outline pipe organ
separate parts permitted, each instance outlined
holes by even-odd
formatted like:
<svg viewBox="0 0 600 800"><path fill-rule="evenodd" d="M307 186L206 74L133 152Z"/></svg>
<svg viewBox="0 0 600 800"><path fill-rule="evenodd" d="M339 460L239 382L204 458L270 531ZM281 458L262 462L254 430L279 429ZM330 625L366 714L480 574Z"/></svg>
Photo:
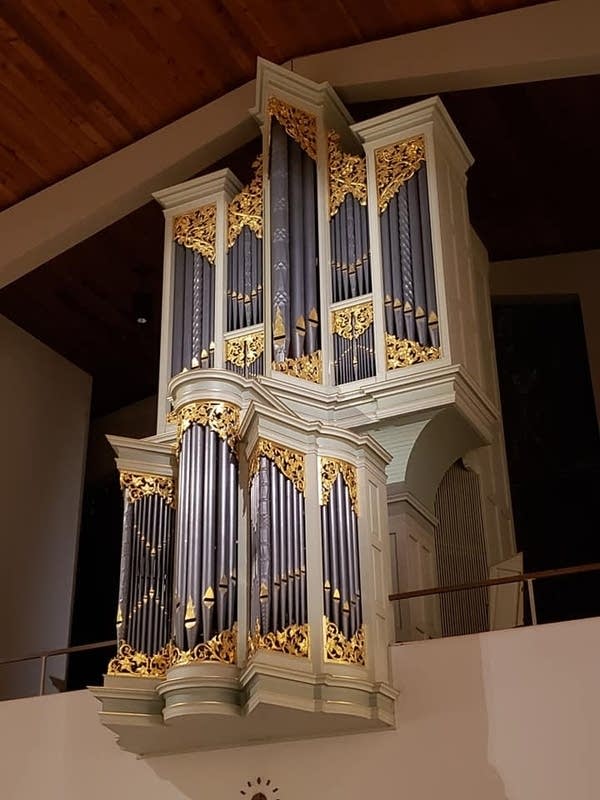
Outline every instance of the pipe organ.
<svg viewBox="0 0 600 800"><path fill-rule="evenodd" d="M386 465L411 454L409 435L402 451L388 453L376 439L404 424L414 439L427 418L467 397L478 368L466 334L452 320L450 309L464 288L466 209L460 206L469 154L438 100L431 100L355 125L333 90L260 60L254 116L262 134L250 182L245 186L227 169L158 192L166 223L158 434L143 442L112 437L125 497L118 624L119 650L109 666L104 687L94 690L103 703L102 720L119 734L122 746L140 753L243 742L268 725L272 736L291 736L392 726L396 691L389 685L388 648L393 632L389 605ZM484 440L485 409L472 425Z"/></svg>

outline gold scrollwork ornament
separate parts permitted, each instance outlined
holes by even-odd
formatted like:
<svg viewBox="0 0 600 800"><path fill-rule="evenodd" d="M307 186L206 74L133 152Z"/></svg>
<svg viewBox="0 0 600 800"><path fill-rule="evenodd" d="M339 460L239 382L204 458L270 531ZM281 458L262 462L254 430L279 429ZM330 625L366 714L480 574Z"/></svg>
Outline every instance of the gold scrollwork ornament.
<svg viewBox="0 0 600 800"><path fill-rule="evenodd" d="M177 451L179 451L184 432L194 423L211 428L219 437L227 442L230 448L234 450L237 444L239 427L240 409L235 405L225 402L205 401L207 402L191 402L168 414L166 421L177 424Z"/></svg>
<svg viewBox="0 0 600 800"><path fill-rule="evenodd" d="M299 492L304 493L305 483L305 457L303 453L265 439L259 439L254 448L249 460L249 475L251 480L258 471L260 463L260 458L264 456L274 463L282 474L291 481Z"/></svg>
<svg viewBox="0 0 600 800"><path fill-rule="evenodd" d="M249 658L259 650L264 650L280 652L290 655L301 657L309 657L309 624L291 624L283 630L261 634L260 629L260 624L257 620L253 634L248 635L248 652Z"/></svg>
<svg viewBox="0 0 600 800"><path fill-rule="evenodd" d="M425 144L423 136L417 136L410 139L377 149L375 153L375 163L379 213L381 214L401 186L412 177L425 162Z"/></svg>
<svg viewBox="0 0 600 800"><path fill-rule="evenodd" d="M225 361L231 363L238 368L242 368L252 365L260 356L264 350L264 332L259 332L226 340L225 349Z"/></svg>
<svg viewBox="0 0 600 800"><path fill-rule="evenodd" d="M263 167L262 154L253 162L254 176L251 182L246 186L233 198L228 207L228 248L231 248L244 227L248 227L258 238L262 238L263 232Z"/></svg>
<svg viewBox="0 0 600 800"><path fill-rule="evenodd" d="M341 663L363 665L365 664L365 635L364 626L361 626L352 637L347 638L335 623L324 617L325 637L325 650L326 660Z"/></svg>
<svg viewBox="0 0 600 800"><path fill-rule="evenodd" d="M218 662L228 664L235 664L237 648L237 627L235 623L231 629L226 629L205 643L201 643L189 650L182 650L176 646L172 646L170 667L200 662Z"/></svg>
<svg viewBox="0 0 600 800"><path fill-rule="evenodd" d="M387 368L389 370L406 367L419 363L423 363L438 359L442 356L440 347L424 346L417 342L407 339L398 339L392 334L386 333L386 346Z"/></svg>
<svg viewBox="0 0 600 800"><path fill-rule="evenodd" d="M317 123L315 115L292 106L277 97L269 97L267 104L267 114L275 118L284 129L287 134L315 161L317 157Z"/></svg>
<svg viewBox="0 0 600 800"><path fill-rule="evenodd" d="M166 505L174 506L174 486L173 479L169 477L144 473L136 473L125 471L120 472L120 488L126 492L126 499L128 503L134 503L143 497L157 495L163 499Z"/></svg>
<svg viewBox="0 0 600 800"><path fill-rule="evenodd" d="M295 358L288 358L280 362L272 361L272 370L315 383L320 384L322 381L322 368L321 351L315 351L315 352Z"/></svg>
<svg viewBox="0 0 600 800"><path fill-rule="evenodd" d="M185 247L196 251L214 265L216 256L216 205L210 204L176 217L174 221L173 234L174 240Z"/></svg>
<svg viewBox="0 0 600 800"><path fill-rule="evenodd" d="M348 340L356 339L364 333L373 323L373 306L372 301L360 304L338 309L332 312L332 326L333 332L339 336Z"/></svg>
<svg viewBox="0 0 600 800"><path fill-rule="evenodd" d="M121 641L116 655L109 663L107 672L108 676L125 675L148 678L163 678L170 666L172 658L172 645L168 644L158 653L151 655L135 651L133 647L125 641Z"/></svg>
<svg viewBox="0 0 600 800"><path fill-rule="evenodd" d="M321 483L320 504L326 506L329 502L331 490L339 474L348 488L351 504L356 515L358 516L358 487L357 470L355 466L347 462L338 459L326 457L321 457L320 462L320 477Z"/></svg>
<svg viewBox="0 0 600 800"><path fill-rule="evenodd" d="M328 136L329 201L329 213L330 217L334 216L347 195L351 194L361 205L367 205L366 162L364 157L343 152L340 147L340 135L334 131L329 131Z"/></svg>

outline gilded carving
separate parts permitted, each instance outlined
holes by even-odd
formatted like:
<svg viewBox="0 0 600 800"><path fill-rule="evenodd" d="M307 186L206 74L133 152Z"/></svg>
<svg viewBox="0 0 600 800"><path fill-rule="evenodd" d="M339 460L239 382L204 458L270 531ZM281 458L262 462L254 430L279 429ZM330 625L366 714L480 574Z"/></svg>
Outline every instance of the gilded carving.
<svg viewBox="0 0 600 800"><path fill-rule="evenodd" d="M238 407L226 402L206 401L202 402L191 402L168 414L166 421L177 424L177 450L179 451L183 435L192 423L210 427L221 439L226 440L231 450L236 448L238 436L240 411Z"/></svg>
<svg viewBox="0 0 600 800"><path fill-rule="evenodd" d="M423 136L419 136L384 147L375 151L375 163L379 214L383 212L392 198L403 184L412 177L425 162L425 144Z"/></svg>
<svg viewBox="0 0 600 800"><path fill-rule="evenodd" d="M217 662L235 665L237 645L237 627L235 623L232 628L223 631L205 643L200 643L190 650L182 650L176 646L172 646L170 667L200 662Z"/></svg>
<svg viewBox="0 0 600 800"><path fill-rule="evenodd" d="M244 227L247 227L255 233L258 238L262 238L263 232L263 163L261 154L253 164L254 176L251 182L246 186L233 198L228 207L228 248L231 248Z"/></svg>
<svg viewBox="0 0 600 800"><path fill-rule="evenodd" d="M168 644L158 653L151 655L135 651L127 642L121 641L116 656L109 662L107 675L130 675L135 677L156 678L163 678L171 664L172 652L172 645Z"/></svg>
<svg viewBox="0 0 600 800"><path fill-rule="evenodd" d="M314 161L317 157L317 123L315 115L292 106L277 97L270 97L267 104L267 114L275 118L289 135Z"/></svg>
<svg viewBox="0 0 600 800"><path fill-rule="evenodd" d="M299 378L320 384L322 381L322 370L321 351L316 351L310 354L301 356L297 358L288 358L280 362L272 362L272 368L277 371Z"/></svg>
<svg viewBox="0 0 600 800"><path fill-rule="evenodd" d="M167 505L174 507L174 483L172 478L163 476L144 473L134 473L123 470L120 474L120 488L126 492L126 499L128 503L134 503L145 496L159 495Z"/></svg>
<svg viewBox="0 0 600 800"><path fill-rule="evenodd" d="M305 483L305 457L303 453L265 439L259 439L256 444L249 459L249 476L251 480L259 469L261 456L265 456L276 465L280 472L291 481L299 492L304 493Z"/></svg>
<svg viewBox="0 0 600 800"><path fill-rule="evenodd" d="M216 256L216 204L210 204L197 209L175 218L174 222L173 233L174 240L178 243L197 252L214 265Z"/></svg>
<svg viewBox="0 0 600 800"><path fill-rule="evenodd" d="M325 637L325 660L341 663L365 665L365 635L364 626L361 626L357 632L348 639L335 623L324 617Z"/></svg>
<svg viewBox="0 0 600 800"><path fill-rule="evenodd" d="M346 196L350 194L363 205L367 205L366 165L366 161L364 157L357 155L345 153L340 149L340 135L334 131L329 131L328 136L329 203L329 216L333 217Z"/></svg>
<svg viewBox="0 0 600 800"><path fill-rule="evenodd" d="M293 624L280 631L261 634L260 629L260 624L257 620L254 632L248 636L248 656L250 657L260 649L281 652L292 656L309 657L309 624Z"/></svg>
<svg viewBox="0 0 600 800"><path fill-rule="evenodd" d="M264 332L261 331L226 340L225 347L225 360L240 368L249 366L255 362L264 351Z"/></svg>
<svg viewBox="0 0 600 800"><path fill-rule="evenodd" d="M328 504L332 487L339 474L348 488L351 504L354 511L357 516L359 512L358 505L358 487L357 470L355 466L349 463L339 459L327 457L320 457L320 480L321 484L320 497L320 504L324 506Z"/></svg>
<svg viewBox="0 0 600 800"><path fill-rule="evenodd" d="M369 302L363 303L334 310L331 314L333 332L343 338L350 340L355 339L362 335L373 323L373 304L370 300Z"/></svg>
<svg viewBox="0 0 600 800"><path fill-rule="evenodd" d="M406 339L398 339L392 334L386 333L386 347L387 369L390 370L404 367L439 359L441 355L441 350L439 347L425 346L417 342Z"/></svg>

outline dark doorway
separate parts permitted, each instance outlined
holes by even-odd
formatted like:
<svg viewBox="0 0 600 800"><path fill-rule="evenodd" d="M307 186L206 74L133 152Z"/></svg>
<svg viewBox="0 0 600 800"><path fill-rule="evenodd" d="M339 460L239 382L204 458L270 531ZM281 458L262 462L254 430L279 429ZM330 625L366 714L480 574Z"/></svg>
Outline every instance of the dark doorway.
<svg viewBox="0 0 600 800"><path fill-rule="evenodd" d="M600 538L598 528L600 505L600 443L581 312L578 296L517 299L498 299L494 302L493 315L501 398L518 549L523 551L526 572L600 561ZM535 581L535 592L538 622L548 622L600 615L598 573Z"/></svg>

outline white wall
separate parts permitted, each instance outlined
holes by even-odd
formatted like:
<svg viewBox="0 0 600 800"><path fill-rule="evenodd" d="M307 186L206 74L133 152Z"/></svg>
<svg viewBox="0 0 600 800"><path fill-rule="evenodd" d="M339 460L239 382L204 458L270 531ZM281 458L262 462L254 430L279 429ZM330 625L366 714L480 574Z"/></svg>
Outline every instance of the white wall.
<svg viewBox="0 0 600 800"><path fill-rule="evenodd" d="M0 584L2 601L0 605L0 657L17 657L26 653L68 646L68 641L89 413L92 378L5 318L0 316L0 441L2 448L0 467ZM31 663L27 669L0 668L0 697L37 688L37 666ZM60 663L49 664L49 674L60 676Z"/></svg>
<svg viewBox="0 0 600 800"><path fill-rule="evenodd" d="M3 796L16 800L43 796L47 800L139 798L146 800L249 800L260 789L269 800L343 799L368 797L425 800L594 800L600 796L600 697L596 670L600 654L600 618L395 646L391 653L397 685L401 688L397 731L140 759L119 750L112 736L97 720L95 700L86 692L0 703L1 756Z"/></svg>

